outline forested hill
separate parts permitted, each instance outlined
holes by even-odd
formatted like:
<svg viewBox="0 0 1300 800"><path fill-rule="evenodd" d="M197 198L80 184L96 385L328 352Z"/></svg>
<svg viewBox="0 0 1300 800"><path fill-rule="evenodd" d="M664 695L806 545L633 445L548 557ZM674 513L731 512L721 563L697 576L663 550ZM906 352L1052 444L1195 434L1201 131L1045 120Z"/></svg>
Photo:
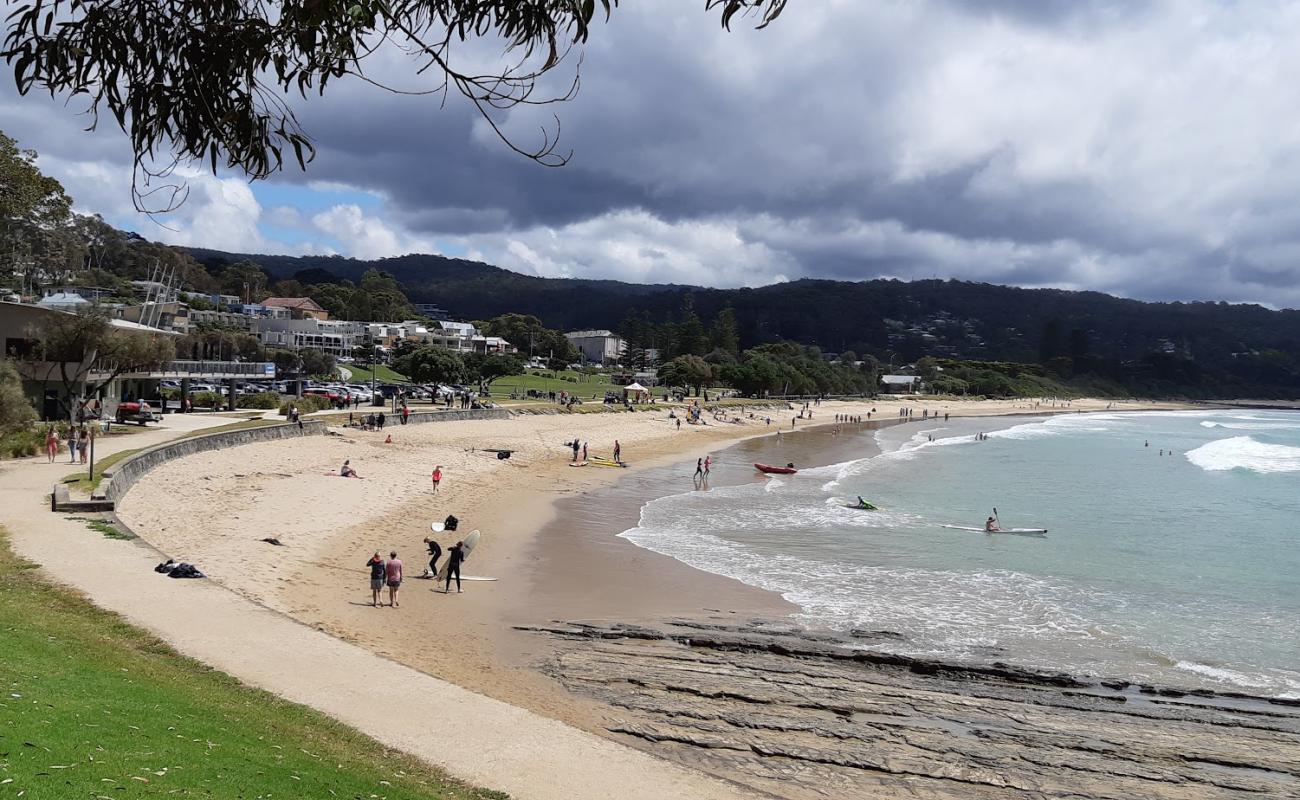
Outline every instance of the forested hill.
<svg viewBox="0 0 1300 800"><path fill-rule="evenodd" d="M478 262L423 255L368 261L330 257L248 256L195 249L192 254L211 271L244 258L255 262L277 278L296 278L304 283L355 279L372 267L395 275L412 301L436 303L460 318L485 319L507 312L534 314L550 327L627 329L639 321L658 324L683 321L692 311L707 325L727 305L734 309L742 348L785 338L819 347L828 352L872 353L884 363L905 364L925 355L979 360L1055 363L1059 370L1089 372L1136 389L1215 395L1300 396L1300 311L1221 303L1145 303L1092 292L1017 288L970 282L873 280L860 282L803 280L758 288L726 290L526 276Z"/></svg>

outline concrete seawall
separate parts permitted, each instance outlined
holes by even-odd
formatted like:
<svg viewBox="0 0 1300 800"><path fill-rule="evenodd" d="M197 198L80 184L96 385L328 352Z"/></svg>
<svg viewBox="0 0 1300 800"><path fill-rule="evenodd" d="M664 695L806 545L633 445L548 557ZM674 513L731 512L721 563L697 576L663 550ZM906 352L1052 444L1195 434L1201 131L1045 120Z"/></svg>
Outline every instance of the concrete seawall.
<svg viewBox="0 0 1300 800"><path fill-rule="evenodd" d="M511 418L512 414L510 410L502 408L495 409L452 410L436 411L412 411L408 420L408 424L450 421L479 420L498 420ZM400 414L388 414L385 426L401 425Z"/></svg>
<svg viewBox="0 0 1300 800"><path fill-rule="evenodd" d="M326 424L316 421L304 421L301 428L295 424L275 425L220 432L190 437L152 447L125 459L105 472L100 492L95 495L117 504L139 479L156 467L170 460L192 454L257 442L294 438L309 435L323 435L326 431Z"/></svg>

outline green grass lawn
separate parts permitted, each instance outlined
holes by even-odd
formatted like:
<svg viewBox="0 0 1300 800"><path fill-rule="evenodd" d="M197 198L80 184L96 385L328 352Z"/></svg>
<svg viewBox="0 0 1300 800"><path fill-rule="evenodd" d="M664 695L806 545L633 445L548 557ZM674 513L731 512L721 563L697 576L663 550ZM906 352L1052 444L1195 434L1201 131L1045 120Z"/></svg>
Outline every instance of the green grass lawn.
<svg viewBox="0 0 1300 800"><path fill-rule="evenodd" d="M546 371L530 371L525 374L502 377L493 382L490 387L495 398L507 394L513 391L524 392L531 388L545 392L554 391L567 391L589 402L594 392L598 400L602 399L606 391L622 390L622 386L611 383L608 375L587 375L570 370L556 372ZM556 375L561 377L545 377L550 375ZM563 380L568 377L575 380Z"/></svg>
<svg viewBox="0 0 1300 800"><path fill-rule="evenodd" d="M406 377L381 364L375 366L373 373L376 383L407 383ZM370 383L372 375L372 369L355 365L340 365L345 369L350 370L352 377L346 382L351 383Z"/></svg>
<svg viewBox="0 0 1300 800"><path fill-rule="evenodd" d="M70 591L43 581L33 565L14 556L0 530L0 679L0 796L36 800L75 798L211 798L237 800L268 798L381 798L385 800L504 798L500 793L466 787L416 760L388 750L367 737L323 715L243 685L228 676L178 654L157 639Z"/></svg>

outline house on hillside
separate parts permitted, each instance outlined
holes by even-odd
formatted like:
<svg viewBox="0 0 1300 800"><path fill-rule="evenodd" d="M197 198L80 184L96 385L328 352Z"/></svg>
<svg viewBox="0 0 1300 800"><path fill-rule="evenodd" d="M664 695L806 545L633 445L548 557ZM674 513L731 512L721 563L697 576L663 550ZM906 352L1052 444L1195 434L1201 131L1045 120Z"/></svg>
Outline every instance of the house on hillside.
<svg viewBox="0 0 1300 800"><path fill-rule="evenodd" d="M626 350L626 343L624 339L608 330L587 330L565 333L565 338L580 350L584 361L601 364L618 362Z"/></svg>
<svg viewBox="0 0 1300 800"><path fill-rule="evenodd" d="M261 305L270 308L282 308L288 310L292 319L298 320L311 319L324 321L329 319L328 311L311 299L306 297L271 297L262 301Z"/></svg>

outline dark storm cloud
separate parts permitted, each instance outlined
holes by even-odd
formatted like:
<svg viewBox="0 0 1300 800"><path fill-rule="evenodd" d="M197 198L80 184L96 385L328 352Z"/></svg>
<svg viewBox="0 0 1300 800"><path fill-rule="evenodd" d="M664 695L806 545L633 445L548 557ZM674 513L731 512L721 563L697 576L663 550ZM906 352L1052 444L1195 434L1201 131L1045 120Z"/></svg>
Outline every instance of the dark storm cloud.
<svg viewBox="0 0 1300 800"><path fill-rule="evenodd" d="M1300 134L1277 122L1300 115L1300 102L1289 88L1300 61L1289 44L1300 37L1300 14L1285 5L1188 1L932 0L794 5L770 29L721 31L695 0L623 5L594 35L584 54L582 92L572 103L510 112L504 126L521 146L531 146L556 112L564 123L560 150L575 152L568 167L547 170L507 151L460 98L394 96L354 81L336 83L326 98L295 103L320 152L306 175L286 170L277 183L337 182L383 195L381 210L339 209L327 219L373 233L366 253L444 242L505 266L547 274L737 285L800 277L946 277L1097 289L1141 297L1260 299L1279 304L1300 304L1300 210L1292 210L1300 173ZM26 130L60 163L126 164L119 137L82 137L77 117L50 104L0 98L6 130ZM247 230L259 210L232 185L208 182L209 213L229 194L245 209L221 230ZM410 87L411 64L397 57L374 65L375 76ZM322 223L302 214L304 238Z"/></svg>

